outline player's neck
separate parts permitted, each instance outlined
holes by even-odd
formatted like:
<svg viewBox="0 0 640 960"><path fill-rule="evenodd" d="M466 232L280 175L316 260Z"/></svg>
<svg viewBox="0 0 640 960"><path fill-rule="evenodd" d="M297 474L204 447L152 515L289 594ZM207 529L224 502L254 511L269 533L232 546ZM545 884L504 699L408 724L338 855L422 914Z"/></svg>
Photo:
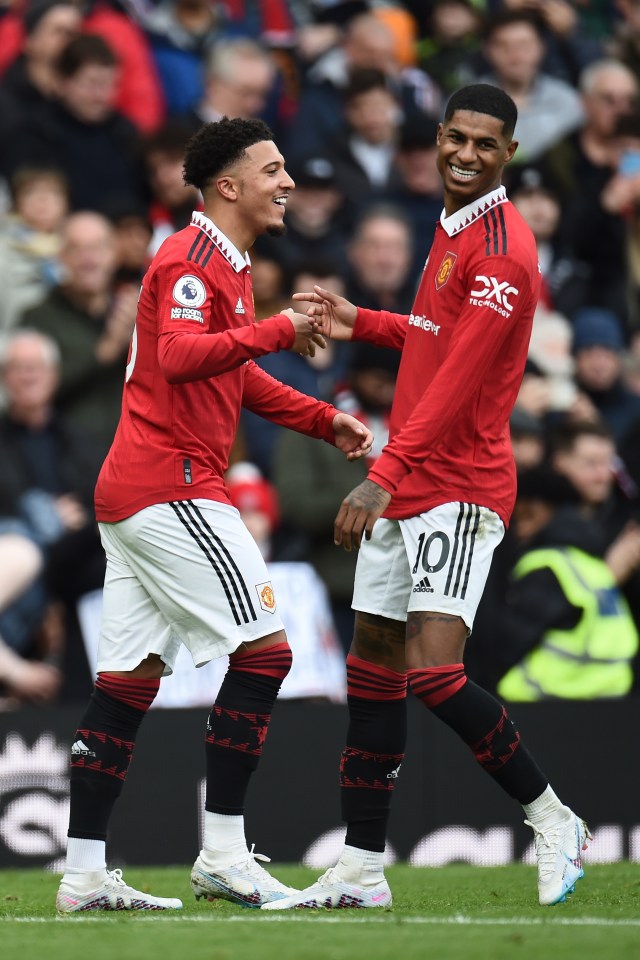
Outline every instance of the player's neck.
<svg viewBox="0 0 640 960"><path fill-rule="evenodd" d="M483 197L498 189L501 185L501 181L499 178L493 185L479 193L465 197L457 197L445 190L444 195L444 210L447 218L453 215L463 209L474 204Z"/></svg>
<svg viewBox="0 0 640 960"><path fill-rule="evenodd" d="M252 246L255 240L255 236L245 229L238 222L233 212L219 207L205 205L203 212L205 216L212 220L215 225L233 244L240 253L244 255L248 249Z"/></svg>

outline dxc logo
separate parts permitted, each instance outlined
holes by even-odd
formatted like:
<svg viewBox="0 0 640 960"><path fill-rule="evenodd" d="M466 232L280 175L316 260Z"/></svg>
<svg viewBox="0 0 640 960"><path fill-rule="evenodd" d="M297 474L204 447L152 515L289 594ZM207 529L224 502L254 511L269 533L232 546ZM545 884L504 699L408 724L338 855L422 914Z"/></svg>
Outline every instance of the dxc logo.
<svg viewBox="0 0 640 960"><path fill-rule="evenodd" d="M499 282L494 276L488 277L481 275L477 275L474 280L483 286L476 290L470 291L470 297L475 298L486 298L487 303L493 299L508 312L512 312L513 304L508 300L508 295L516 295L519 293L518 289L510 285L507 281L503 282Z"/></svg>

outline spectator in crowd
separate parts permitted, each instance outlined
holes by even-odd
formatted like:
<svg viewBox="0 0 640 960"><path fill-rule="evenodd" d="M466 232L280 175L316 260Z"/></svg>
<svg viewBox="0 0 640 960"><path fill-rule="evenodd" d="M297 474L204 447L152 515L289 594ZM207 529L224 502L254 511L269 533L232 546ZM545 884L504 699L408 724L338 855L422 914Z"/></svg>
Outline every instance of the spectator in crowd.
<svg viewBox="0 0 640 960"><path fill-rule="evenodd" d="M531 469L540 466L545 458L545 433L544 426L541 420L515 405L510 420L510 432L515 464L518 472Z"/></svg>
<svg viewBox="0 0 640 960"><path fill-rule="evenodd" d="M327 341L325 349L316 351L314 356L303 356L286 351L267 355L256 360L259 366L276 379L308 395L327 401L332 400L337 387L345 375L350 351L348 345ZM288 286L282 287L275 275L278 265L274 260L265 261L270 265L273 282L270 286L271 299L262 303L262 318L281 310L291 291L302 289L312 289L315 283L323 285L329 282L344 290L344 281L337 263L329 259L314 258L308 261L301 261L291 274ZM241 429L247 457L259 467L267 478L273 478L274 460L282 428L245 409L242 413ZM261 274L264 268L258 257L258 271L252 261L252 275L254 291L260 293ZM297 307L303 313L308 305L301 304ZM257 319L261 318L256 310Z"/></svg>
<svg viewBox="0 0 640 960"><path fill-rule="evenodd" d="M108 218L114 229L116 248L116 270L114 276L115 289L132 285L139 286L150 263L150 247L153 233L150 219L145 206L134 199L125 197L120 200L115 199L106 212Z"/></svg>
<svg viewBox="0 0 640 960"><path fill-rule="evenodd" d="M576 383L581 395L578 407L574 414L590 415L590 419L601 419L608 427L616 444L621 444L629 431L640 418L640 396L631 392L624 384L622 376L622 364L624 344L620 323L613 312L599 308L585 307L573 317L573 349L576 367Z"/></svg>
<svg viewBox="0 0 640 960"><path fill-rule="evenodd" d="M409 314L415 293L416 278L411 275L414 239L410 222L401 209L382 203L371 206L364 212L355 227L348 250L350 270L347 281L347 298L369 309L380 309Z"/></svg>
<svg viewBox="0 0 640 960"><path fill-rule="evenodd" d="M182 114L195 108L202 98L204 91L204 75L203 64L208 53L218 41L226 35L224 7L220 4L214 4L207 0L161 0L156 4L139 7L139 14L143 28L149 39L154 60L161 82L168 113L172 115Z"/></svg>
<svg viewBox="0 0 640 960"><path fill-rule="evenodd" d="M630 340L640 332L640 111L637 106L633 111L619 115L615 125L615 147L617 159L615 171L603 190L601 197L602 206L607 213L622 220L625 228L624 247L628 317L628 331Z"/></svg>
<svg viewBox="0 0 640 960"><path fill-rule="evenodd" d="M65 178L54 168L40 167L19 169L12 178L11 185L13 202L11 210L0 223L0 287L2 294L0 301L0 337L17 324L23 311L39 302L59 278L58 256L62 226L68 211L68 185Z"/></svg>
<svg viewBox="0 0 640 960"><path fill-rule="evenodd" d="M291 174L297 187L290 197L287 206L287 234L274 246L274 242L270 237L259 238L258 243L261 250L274 252L289 271L295 270L298 263L316 258L324 259L331 258L343 264L346 259L348 226L350 219L349 200L339 180L334 163L325 155L309 156L291 165Z"/></svg>
<svg viewBox="0 0 640 960"><path fill-rule="evenodd" d="M434 0L429 9L428 17L429 25L418 45L420 67L437 83L444 94L448 96L461 86L470 81L478 70L480 54L480 36L482 32L483 18L481 9L470 0Z"/></svg>
<svg viewBox="0 0 640 960"><path fill-rule="evenodd" d="M46 98L55 92L55 78L50 74L52 85L47 82L46 63L51 66L63 47L79 30L101 36L116 54L120 65L118 89L115 95L115 107L143 133L148 133L155 129L163 118L165 109L162 90L151 54L149 42L139 24L113 0L68 0L67 6L71 8L63 13L59 9L65 5L65 0L30 0L24 3L15 3L0 20L0 73L8 65L7 78L18 79L21 92L28 92L22 81L22 54L25 66L32 60L38 67L28 79Z"/></svg>
<svg viewBox="0 0 640 960"><path fill-rule="evenodd" d="M573 86L577 85L581 71L591 63L603 55L603 47L599 38L591 34L584 23L584 8L578 8L568 0L501 0L501 6L510 11L523 11L535 14L539 19L543 33L546 51L543 66L545 73L565 81Z"/></svg>
<svg viewBox="0 0 640 960"><path fill-rule="evenodd" d="M24 32L24 39L20 51L8 68L0 83L0 141L6 145L14 135L15 128L23 122L26 116L36 119L44 109L45 116L49 104L57 95L58 81L56 62L65 45L80 30L81 14L78 5L71 0L34 0L23 8L22 21ZM0 170L6 174L6 152L4 148L0 153Z"/></svg>
<svg viewBox="0 0 640 960"><path fill-rule="evenodd" d="M276 81L276 71L274 61L266 49L258 43L247 38L238 38L218 41L207 54L205 66L204 95L195 108L186 114L185 119L195 131L205 122L214 122L225 116L232 118L243 118L262 117Z"/></svg>
<svg viewBox="0 0 640 960"><path fill-rule="evenodd" d="M518 150L516 161L520 163L535 161L556 143L579 126L582 119L582 110L579 96L571 84L546 75L541 68L545 52L544 35L540 20L533 14L523 11L506 11L496 13L486 24L484 51L491 72L480 80L495 84L510 95L518 107Z"/></svg>
<svg viewBox="0 0 640 960"><path fill-rule="evenodd" d="M638 84L633 72L614 59L594 62L581 73L580 90L585 120L581 127L545 154L544 161L563 198L562 235L578 261L587 265L590 274L586 302L590 305L605 306L626 318L627 308L626 231L623 219L606 209L602 201L603 192L616 171L619 158L616 129L619 117L631 110L638 97Z"/></svg>
<svg viewBox="0 0 640 960"><path fill-rule="evenodd" d="M399 173L395 164L399 128L402 117L398 101L389 87L385 73L378 70L358 70L352 72L344 94L344 113L347 127L346 132L327 144L328 155L335 168L337 179L343 192L356 206L399 185Z"/></svg>
<svg viewBox="0 0 640 960"><path fill-rule="evenodd" d="M61 356L60 384L56 397L57 408L70 425L85 431L105 454L112 441L119 418L122 388L127 353L134 326L138 290L136 286L122 287L114 294L113 280L117 264L114 230L101 214L87 212L70 215L63 231L60 261L63 270L62 279L41 303L23 314L22 325L39 331L49 336L57 343Z"/></svg>
<svg viewBox="0 0 640 960"><path fill-rule="evenodd" d="M635 0L614 0L612 6L615 10L616 15L605 43L609 53L616 60L621 62L635 74L636 78L640 84L640 18Z"/></svg>
<svg viewBox="0 0 640 960"><path fill-rule="evenodd" d="M580 498L565 477L540 467L520 474L518 495L513 516L513 531L523 551L511 574L504 603L497 619L500 641L497 645L498 695L508 701L538 701L546 699L589 699L621 697L629 693L633 683L632 663L638 649L638 632L616 576L603 557L603 544L597 530L580 512L575 502Z"/></svg>
<svg viewBox="0 0 640 960"><path fill-rule="evenodd" d="M58 167L66 175L69 185L71 210L86 209L104 210L115 196L144 197L144 185L138 156L139 140L135 126L113 108L118 74L118 61L111 49L101 37L87 34L79 36L69 42L56 62L59 102L50 104L46 114L42 111L36 116L26 115L16 127L7 152L12 172L21 166L34 165L46 158L48 164Z"/></svg>
<svg viewBox="0 0 640 960"><path fill-rule="evenodd" d="M638 490L619 455L610 432L602 423L584 421L562 425L551 436L551 464L555 470L566 477L578 492L582 511L592 524L601 529L606 550L603 557L622 587L633 614L636 625L640 627L640 514L638 508Z"/></svg>
<svg viewBox="0 0 640 960"><path fill-rule="evenodd" d="M424 266L425 256L424 252L432 241L443 203L442 184L436 165L437 144L437 122L429 117L415 114L405 120L400 131L396 159L400 180L399 185L385 195L385 200L402 209L412 224L414 238L420 238L420 242L413 245L414 253L411 274L417 280Z"/></svg>
<svg viewBox="0 0 640 960"><path fill-rule="evenodd" d="M581 73L579 83L583 120L578 130L561 141L552 149L545 152L544 162L553 176L563 196L579 193L586 207L591 209L599 206L599 195L617 164L618 152L615 140L617 123L620 116L630 112L637 101L640 87L632 71L616 59L603 59L593 63Z"/></svg>
<svg viewBox="0 0 640 960"><path fill-rule="evenodd" d="M42 594L34 585L43 565L42 553L29 536L22 523L4 515L0 520L0 712L19 707L24 701L45 702L54 698L60 687L61 677L56 665L30 658L28 649L32 629L38 624ZM37 615L33 617L34 600L37 607Z"/></svg>
<svg viewBox="0 0 640 960"><path fill-rule="evenodd" d="M259 239L254 245L251 252L251 272L255 314L258 321L274 315L281 311L287 300L288 294L286 272L281 259L272 250L270 246L263 248Z"/></svg>
<svg viewBox="0 0 640 960"><path fill-rule="evenodd" d="M118 80L114 103L115 109L122 114L144 135L149 135L159 127L166 114L165 94L153 56L149 39L142 27L128 11L128 5L114 0L83 0L84 11L83 32L100 35L108 44L116 56L119 64Z"/></svg>
<svg viewBox="0 0 640 960"><path fill-rule="evenodd" d="M528 361L531 371L535 371L543 382L544 392L540 393L543 403L537 414L544 418L546 424L551 424L572 410L577 398L577 390L574 377L575 363L572 354L572 329L568 319L558 312L549 310L539 302L535 313L528 355ZM527 386L523 385L518 397L517 405L524 406L523 399Z"/></svg>
<svg viewBox="0 0 640 960"><path fill-rule="evenodd" d="M172 234L188 225L193 211L202 209L202 201L198 190L183 181L183 165L186 146L191 136L190 130L182 121L170 120L159 130L143 142L143 155L151 196L149 215L153 231L150 246L150 254L154 255L163 241Z"/></svg>
<svg viewBox="0 0 640 960"><path fill-rule="evenodd" d="M332 541L332 531L336 505L349 489L349 485L361 481L387 441L389 415L393 398L400 356L396 351L357 343L351 356L345 384L335 392L334 402L338 408L355 416L370 427L374 435L374 447L366 463L350 464L346 470L327 444L310 444L305 437L286 431L280 433L276 450L273 480L281 503L282 516L293 528L303 532L308 539L307 556L328 588L334 618L343 648L348 651L353 637L354 615L351 605L353 577L355 572L356 552L335 551Z"/></svg>
<svg viewBox="0 0 640 960"><path fill-rule="evenodd" d="M49 602L58 601L65 605L68 617L74 616L75 603L80 595L101 585L104 575L104 560L93 515L93 490L101 460L90 438L72 431L54 411L53 403L59 376L59 354L54 341L34 331L20 330L11 334L3 353L2 380L7 399L7 411L0 418L0 517L0 531L9 521L19 539L26 538L33 549L25 554L25 544L13 542L15 570L7 569L8 582L0 593L0 634L11 646L15 655L28 652L36 634L41 627ZM60 671L52 669L54 663L59 667L61 651L49 651L47 671L42 664L20 664L14 657L10 660L17 673L14 679L10 669L7 684L14 694L28 698L52 695L60 684ZM5 537L0 538L5 548L8 568L12 555ZM7 594L13 594L14 602L7 608ZM0 647L0 679L2 675L3 652ZM15 590L17 579L23 589ZM37 550L37 565L32 555Z"/></svg>
<svg viewBox="0 0 640 960"><path fill-rule="evenodd" d="M294 160L306 154L322 154L327 143L345 132L344 107L344 94L352 71L362 69L380 70L385 74L403 112L412 113L416 109L437 117L441 106L441 93L429 77L417 68L402 68L395 56L393 33L386 24L370 13L363 13L349 20L345 28L341 43L331 47L313 64L303 79L297 114L290 127L284 152Z"/></svg>
<svg viewBox="0 0 640 960"><path fill-rule="evenodd" d="M561 226L562 208L560 195L552 180L540 166L515 167L508 184L510 198L533 232L536 242L543 281L540 300L548 310L554 309L569 317L586 303L589 279L588 266L578 261L562 234Z"/></svg>

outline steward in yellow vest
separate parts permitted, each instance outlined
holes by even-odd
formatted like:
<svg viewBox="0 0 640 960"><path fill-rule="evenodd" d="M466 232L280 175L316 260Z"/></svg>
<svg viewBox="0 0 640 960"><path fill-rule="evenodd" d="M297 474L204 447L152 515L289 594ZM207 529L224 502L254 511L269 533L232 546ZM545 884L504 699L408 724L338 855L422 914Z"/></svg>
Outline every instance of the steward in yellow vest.
<svg viewBox="0 0 640 960"><path fill-rule="evenodd" d="M503 699L515 701L533 701L551 698L582 699L625 696L631 688L633 680L631 662L638 649L638 635L627 604L604 560L590 555L574 547L540 549L529 552L516 565L513 576L519 580L536 570L546 569L551 571L570 604L583 612L573 628L550 628L545 631L537 647L507 673L498 684L498 693Z"/></svg>
<svg viewBox="0 0 640 960"><path fill-rule="evenodd" d="M547 699L589 699L625 696L631 689L634 680L632 662L638 650L638 633L626 600L601 554L598 531L575 506L562 499L568 493L559 477L550 478L536 471L530 478L523 476L514 513L512 531L518 540L527 542L527 548L513 569L506 595L502 621L503 671L497 686L497 694L504 700L529 702Z"/></svg>

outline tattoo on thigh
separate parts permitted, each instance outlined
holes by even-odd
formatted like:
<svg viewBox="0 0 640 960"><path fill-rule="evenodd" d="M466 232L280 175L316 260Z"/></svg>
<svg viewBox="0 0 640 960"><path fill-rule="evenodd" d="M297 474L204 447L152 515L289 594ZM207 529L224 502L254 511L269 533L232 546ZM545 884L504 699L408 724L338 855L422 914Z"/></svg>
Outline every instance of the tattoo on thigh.
<svg viewBox="0 0 640 960"><path fill-rule="evenodd" d="M407 626L407 639L410 639L421 634L425 625L429 623L442 623L453 624L461 619L457 616L434 612L423 612L417 611L411 613L408 619Z"/></svg>
<svg viewBox="0 0 640 960"><path fill-rule="evenodd" d="M386 620L376 616L360 613L358 615L355 636L355 646L357 653L374 662L389 661L396 663L400 660L404 661L405 637L405 624L400 622Z"/></svg>

